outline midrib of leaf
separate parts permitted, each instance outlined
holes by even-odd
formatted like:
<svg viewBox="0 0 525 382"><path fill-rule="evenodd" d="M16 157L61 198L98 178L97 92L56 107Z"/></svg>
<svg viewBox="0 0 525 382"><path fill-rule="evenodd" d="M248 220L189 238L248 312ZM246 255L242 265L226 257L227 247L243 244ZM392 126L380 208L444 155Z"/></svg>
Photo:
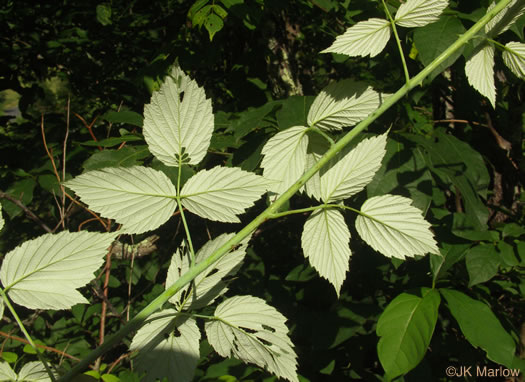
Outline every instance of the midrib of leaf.
<svg viewBox="0 0 525 382"><path fill-rule="evenodd" d="M48 263L44 266L38 268L25 275L6 286L5 286L4 290L6 292L17 284L23 281L28 278L34 274L42 271L51 266L64 261L78 254L78 250L65 257L63 257L53 262ZM63 248L69 244L69 242L65 242L61 248L55 252L60 252ZM52 245L46 253L50 253L53 250L55 245ZM44 256L40 258L39 264L46 257ZM19 268L22 263L20 263L18 269L13 273L17 273ZM62 243L58 239L55 243ZM82 250L88 249L87 247ZM49 291L45 293L50 293Z"/></svg>
<svg viewBox="0 0 525 382"><path fill-rule="evenodd" d="M361 215L369 219L382 225L383 226L388 227L396 232L401 234L402 238L407 236L411 238L415 238L413 237L415 236L409 235L400 230L395 227L393 227L390 225L361 211L357 210L353 210L355 211ZM387 239L383 236L382 232L379 232L384 239ZM398 213L394 213L394 215L398 215ZM416 241L420 242L419 240Z"/></svg>
<svg viewBox="0 0 525 382"><path fill-rule="evenodd" d="M192 193L190 194L180 195L180 199L189 198L193 196L196 196L214 193L217 192L227 192L233 190L248 190L253 187L229 187L227 188L221 188L213 189L205 191ZM262 185L254 185L257 186L261 186L262 188Z"/></svg>
<svg viewBox="0 0 525 382"><path fill-rule="evenodd" d="M235 325L227 321L220 317L214 316L210 318L213 320L219 321L225 324L231 328L238 331L254 340L262 346L267 352L271 354L275 357L279 357L280 354L274 351L267 345L260 341L260 339L252 333L250 333ZM245 351L245 353L250 354L250 353Z"/></svg>
<svg viewBox="0 0 525 382"><path fill-rule="evenodd" d="M121 193L125 193L135 195L148 196L161 198L176 199L176 195L158 194L144 192L136 191L132 191L120 189L116 189L104 187L97 187L97 189L108 191L115 191Z"/></svg>

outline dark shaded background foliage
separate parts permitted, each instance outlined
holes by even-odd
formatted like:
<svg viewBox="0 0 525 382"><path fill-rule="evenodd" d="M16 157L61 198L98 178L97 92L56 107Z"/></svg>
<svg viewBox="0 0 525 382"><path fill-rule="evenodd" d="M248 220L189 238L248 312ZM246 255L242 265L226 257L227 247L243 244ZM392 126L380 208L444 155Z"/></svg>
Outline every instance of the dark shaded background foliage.
<svg viewBox="0 0 525 382"><path fill-rule="evenodd" d="M318 54L352 23L383 14L378 1L282 0L229 1L224 27L211 41L205 28L194 28L187 14L193 2L168 0L156 2L147 1L77 2L65 0L61 2L6 1L0 10L0 90L10 89L19 94L20 117L0 113L0 190L21 201L52 229L61 230L59 210L61 192L42 142L40 126L43 120L48 145L61 172L64 134L68 125L67 178L106 165L150 164L172 175L146 152L136 113L125 121L112 111L131 111L139 114L175 60L207 91L216 112L216 129L205 168L220 163L252 170L259 164L261 147L276 131L301 123L311 98L331 79L349 78L368 82L382 92L391 92L403 85L404 78L394 43L372 60ZM495 110L466 83L463 57L449 69L449 78L442 76L414 91L370 129L379 133L391 126L391 139L382 171L367 191L369 196L390 191L412 197L430 220L450 266L440 282L488 303L517 342L525 314L524 295L525 239L523 225L523 84L498 62L497 71L498 103ZM287 316L300 361L300 374L307 380L379 380L382 370L377 359L375 325L386 304L401 292L432 284L428 258L403 262L391 261L370 250L353 231L351 268L338 301L329 284L308 267L301 253L300 236L305 217L295 216L260 226L238 279L231 284L232 293L249 293L266 299ZM176 217L157 231L161 238L158 251L149 257L136 260L132 271L128 261L113 261L109 288L110 302L123 313L129 301L135 313L161 291L169 259L181 237ZM25 312L26 321L40 341L80 358L98 344L101 304L91 288L83 290L93 303L89 306L77 306L70 312ZM443 310L427 358L405 378L409 380L441 380L448 364L487 364L484 352L467 344L447 310ZM0 251L4 254L22 242L45 232L19 208L4 198L2 202L7 222L0 236ZM233 360L223 361L204 344L196 380L212 380L228 374L243 380L271 380L266 374ZM479 245L490 245L501 258L497 266L480 277L470 274L465 257L474 258ZM5 334L22 336L7 317L2 323L4 359L28 361L34 357L19 341L8 339ZM467 29L488 4L484 2L452 2L448 16L457 18ZM240 228L191 219L193 232L198 232L197 247L211 236ZM109 143L99 151L86 128L93 121L93 133L100 141L107 137L136 136L122 151ZM64 225L71 231L91 216L77 206L68 209ZM112 372L127 381L137 380L124 360ZM522 20L502 37L503 41L523 37ZM414 41L414 31L401 30L407 55ZM3 112L17 105L12 93L3 92ZM108 314L106 335L117 329L121 318ZM125 349L124 345L107 355L102 362L113 363ZM407 60L411 74L423 67L419 57ZM296 207L310 205L301 195L291 202ZM244 221L265 207L262 200ZM89 222L83 228L102 229L98 222ZM128 296L127 280L132 277L133 289ZM357 207L367 197L361 194L355 202ZM454 154L438 157L443 150ZM68 361L55 361L68 368Z"/></svg>

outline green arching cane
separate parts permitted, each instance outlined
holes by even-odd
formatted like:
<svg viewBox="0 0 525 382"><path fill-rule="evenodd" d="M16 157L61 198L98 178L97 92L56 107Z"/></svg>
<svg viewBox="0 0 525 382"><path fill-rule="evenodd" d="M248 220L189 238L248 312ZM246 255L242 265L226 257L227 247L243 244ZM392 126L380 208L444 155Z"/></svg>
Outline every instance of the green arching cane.
<svg viewBox="0 0 525 382"><path fill-rule="evenodd" d="M71 381L73 377L80 373L99 357L133 331L139 328L146 320L152 314L162 307L162 305L197 276L225 255L256 229L260 225L267 220L274 218L281 207L317 172L360 133L411 90L417 86L441 64L457 50L471 39L493 18L510 4L512 0L501 0L495 7L488 12L466 32L462 35L438 57L390 97L376 110L333 145L312 168L305 172L303 176L267 208L232 238L203 261L194 265L173 284L134 317L115 334L107 338L106 342L94 350L60 379L59 382ZM509 12L509 16L514 14L513 10L523 6L525 0L519 0ZM502 24L508 21L504 18L499 22Z"/></svg>

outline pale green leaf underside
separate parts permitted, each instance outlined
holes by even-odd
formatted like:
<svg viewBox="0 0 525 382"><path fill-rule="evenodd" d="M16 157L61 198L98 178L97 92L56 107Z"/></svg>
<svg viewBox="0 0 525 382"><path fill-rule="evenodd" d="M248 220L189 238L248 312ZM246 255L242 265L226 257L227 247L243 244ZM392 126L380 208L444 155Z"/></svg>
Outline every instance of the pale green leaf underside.
<svg viewBox="0 0 525 382"><path fill-rule="evenodd" d="M510 28L515 21L525 13L525 3L516 7L517 2L523 0L513 0L509 4L485 25L485 33L492 35L498 35L504 32ZM496 2L492 2L488 8L487 12L491 10L496 6ZM503 25L499 25L497 24L505 18ZM512 14L509 14L509 11L512 11ZM498 26L496 31L496 26Z"/></svg>
<svg viewBox="0 0 525 382"><path fill-rule="evenodd" d="M356 220L356 228L361 238L374 249L387 257L393 257L401 259L429 253L440 254L430 229L430 225L423 217L421 211L411 205L411 200L402 196L387 195L373 197L367 200L360 209L363 215L359 215Z"/></svg>
<svg viewBox="0 0 525 382"><path fill-rule="evenodd" d="M280 132L268 140L262 150L263 159L261 165L264 177L275 182L270 185L270 191L280 194L286 191L298 178L302 176L305 170L307 149L308 145L307 127L301 126L295 126Z"/></svg>
<svg viewBox="0 0 525 382"><path fill-rule="evenodd" d="M175 67L170 75L166 79L158 92L153 93L150 104L146 105L144 109L144 136L150 150L155 157L168 166L180 167L179 159L185 154L189 157L184 159L184 163L191 164L198 164L204 157L209 146L214 127L214 118L211 104L211 100L207 99L204 91L179 68Z"/></svg>
<svg viewBox="0 0 525 382"><path fill-rule="evenodd" d="M506 65L516 76L520 78L525 79L525 44L517 42L510 42L505 45L505 49L502 55L503 60Z"/></svg>
<svg viewBox="0 0 525 382"><path fill-rule="evenodd" d="M139 329L134 337L130 346L131 351L139 350L135 365L138 370L146 372L144 382L155 381L166 376L169 382L188 382L192 380L200 355L199 351L200 331L194 319L183 317L175 318L177 313L174 309L165 309L150 316L144 326Z"/></svg>
<svg viewBox="0 0 525 382"><path fill-rule="evenodd" d="M343 80L331 84L324 88L316 98L310 108L308 115L307 122L310 127L317 127L326 130L340 130L346 126L353 126L365 118L371 113L378 108L382 101L381 95L377 93L370 87L365 84L349 80Z"/></svg>
<svg viewBox="0 0 525 382"><path fill-rule="evenodd" d="M349 267L349 261L351 254L349 246L350 237L350 233L343 216L340 212L334 209L323 209L313 212L305 223L301 240L304 255L308 258L310 263L322 277L326 278L334 287L338 296Z"/></svg>
<svg viewBox="0 0 525 382"><path fill-rule="evenodd" d="M421 27L437 21L442 12L448 5L448 0L408 0L400 6L395 16L395 23L403 27Z"/></svg>
<svg viewBox="0 0 525 382"><path fill-rule="evenodd" d="M7 362L3 360L0 360L0 381L9 381L13 380L16 381L17 379L17 374L15 373Z"/></svg>
<svg viewBox="0 0 525 382"><path fill-rule="evenodd" d="M378 321L376 331L380 338L377 348L379 359L387 375L392 378L405 374L416 366L423 358L429 345L437 320L440 301L439 293L435 290L430 290L421 298L413 294L403 293L399 295L388 305Z"/></svg>
<svg viewBox="0 0 525 382"><path fill-rule="evenodd" d="M76 289L85 285L93 278L93 274L102 264L110 246L116 234L103 234L84 231L72 233L65 231L58 234L47 234L25 242L6 255L0 270L0 278L10 297L15 303L33 309L67 309L76 304L88 302Z"/></svg>
<svg viewBox="0 0 525 382"><path fill-rule="evenodd" d="M261 176L241 170L240 168L222 167L217 166L209 170L202 170L190 178L186 183L181 191L182 203L189 211L201 217L216 221L227 222L239 222L237 215L245 212L246 208L251 207L268 189L271 182Z"/></svg>
<svg viewBox="0 0 525 382"><path fill-rule="evenodd" d="M87 172L65 183L65 185L73 190L89 208L99 213L106 218L114 219L118 223L123 225L122 230L131 233L141 233L155 229L166 222L173 214L177 206L175 198L176 192L175 187L164 173L150 168L136 166L127 168L107 168L100 170Z"/></svg>
<svg viewBox="0 0 525 382"><path fill-rule="evenodd" d="M36 361L32 361L27 363L23 365L19 372L17 381L32 382L50 382L51 380L44 366L41 362Z"/></svg>
<svg viewBox="0 0 525 382"><path fill-rule="evenodd" d="M467 76L469 84L481 94L488 98L493 107L495 107L496 97L496 93L494 77L494 46L487 44L468 60L465 67L466 76Z"/></svg>
<svg viewBox="0 0 525 382"><path fill-rule="evenodd" d="M325 138L318 134L310 134L307 152L306 166L305 169L307 170L314 166L322 156L330 147L330 143ZM317 200L321 200L320 170L309 179L300 191L305 192L308 196Z"/></svg>
<svg viewBox="0 0 525 382"><path fill-rule="evenodd" d="M285 324L286 318L274 308L268 305L261 299L251 296L235 296L221 303L215 311L215 320L206 323L205 328L208 340L215 350L223 357L235 357L245 362L254 364L264 368L277 376L293 382L299 381L296 371L297 365L296 356L291 342L287 334L288 330Z"/></svg>
<svg viewBox="0 0 525 382"><path fill-rule="evenodd" d="M390 22L384 19L374 18L367 19L369 20L359 22L351 27L342 35L338 36L333 44L328 48L320 52L323 53L335 53L344 54L350 56L360 56L364 57L368 55L372 57L376 56L383 50L390 38L391 34L391 29Z"/></svg>
<svg viewBox="0 0 525 382"><path fill-rule="evenodd" d="M224 256L219 259L213 266L209 267L195 278L194 282L177 292L169 301L176 306L178 310L196 309L204 307L212 303L215 299L223 294L228 290L226 278L234 276L239 268L244 258L246 251L246 245L241 245L240 247ZM173 255L166 280L166 288L172 285L181 276L188 271L190 264L187 251L181 250L177 250L177 252ZM199 263L203 261L235 235L231 233L229 234L223 234L214 239L207 242L196 254L195 262ZM185 302L182 299L187 298Z"/></svg>
<svg viewBox="0 0 525 382"><path fill-rule="evenodd" d="M364 189L367 184L371 182L376 172L381 166L381 162L386 152L386 141L387 135L384 134L379 136L366 139L362 141L353 149L345 155L321 175L320 179L321 187L321 198L326 203L336 202L348 198Z"/></svg>

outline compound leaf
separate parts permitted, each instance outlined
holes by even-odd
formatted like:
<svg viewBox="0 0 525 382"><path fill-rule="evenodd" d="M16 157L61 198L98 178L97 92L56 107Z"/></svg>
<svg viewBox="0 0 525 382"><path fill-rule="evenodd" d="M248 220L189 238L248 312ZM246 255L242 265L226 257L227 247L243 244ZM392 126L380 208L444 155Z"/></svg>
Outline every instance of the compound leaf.
<svg viewBox="0 0 525 382"><path fill-rule="evenodd" d="M104 217L113 219L123 225L122 230L132 233L140 233L155 229L167 221L173 214L177 206L175 198L176 192L175 187L164 173L153 169L139 166L127 168L109 168L85 173L65 183L67 187L71 188L91 209L99 213Z"/></svg>
<svg viewBox="0 0 525 382"><path fill-rule="evenodd" d="M67 309L76 304L89 302L76 289L86 285L93 277L93 273L103 264L104 256L115 237L114 234L93 233L85 231L72 233L65 231L58 234L46 234L34 239L25 242L7 254L0 270L0 278L10 298L16 303L32 309Z"/></svg>
<svg viewBox="0 0 525 382"><path fill-rule="evenodd" d="M239 268L245 256L247 240L245 240L243 245L225 255L195 278L194 282L177 292L169 301L172 303L180 310L196 309L204 307L210 304L227 291L227 278L234 276ZM172 258L168 272L166 282L166 287L170 286L181 276L189 270L190 263L187 251L183 249L179 248ZM195 257L195 262L200 263L206 259L230 239L235 235L231 233L229 234L223 234L214 239L207 242L197 253Z"/></svg>
<svg viewBox="0 0 525 382"><path fill-rule="evenodd" d="M346 273L349 268L349 261L351 254L349 246L350 237L350 233L343 216L340 212L334 209L323 209L313 212L305 223L301 239L302 247L305 255L309 260L310 264L317 270L320 275L332 283L338 295L342 284L346 277Z"/></svg>
<svg viewBox="0 0 525 382"><path fill-rule="evenodd" d="M383 50L390 38L391 34L391 29L390 22L384 19L374 18L367 19L369 20L359 22L347 29L345 33L337 37L334 43L328 48L320 52L323 53L335 53L344 54L350 56L360 56L364 57L368 55L372 57L376 56Z"/></svg>
<svg viewBox="0 0 525 382"><path fill-rule="evenodd" d="M264 368L277 376L293 382L299 382L296 370L297 366L296 356L291 342L287 334L288 330L285 324L286 318L274 308L268 305L261 299L251 296L235 296L221 303L215 311L214 320L206 323L205 328L208 340L215 350L223 357L229 357L233 356L247 363L251 363Z"/></svg>
<svg viewBox="0 0 525 382"><path fill-rule="evenodd" d="M365 118L371 113L378 108L382 101L382 96L369 87L365 84L349 80L345 80L333 83L324 88L315 99L309 111L307 122L310 127L317 127L326 130L340 130L346 126L353 126Z"/></svg>
<svg viewBox="0 0 525 382"><path fill-rule="evenodd" d="M400 6L395 16L395 23L403 27L421 27L434 22L438 20L440 15L448 5L448 0L408 0Z"/></svg>
<svg viewBox="0 0 525 382"><path fill-rule="evenodd" d="M342 200L348 198L362 190L373 178L375 174L381 166L381 162L386 152L386 143L387 133L379 136L365 139L359 143L356 147L336 161L336 163L323 173L320 178L321 182L321 195L322 199L325 203L329 203Z"/></svg>
<svg viewBox="0 0 525 382"><path fill-rule="evenodd" d="M487 44L473 55L466 63L465 70L469 84L481 94L489 99L493 107L495 107L496 95L496 91L494 77L494 46Z"/></svg>
<svg viewBox="0 0 525 382"><path fill-rule="evenodd" d="M188 210L197 215L212 220L224 222L241 222L237 216L242 213L266 192L271 182L262 177L249 172L244 171L238 168L224 167L217 166L209 170L202 170L190 178L186 183L181 191L182 203Z"/></svg>
<svg viewBox="0 0 525 382"><path fill-rule="evenodd" d="M525 79L525 44L517 42L510 42L505 45L505 49L502 55L503 60L506 65L518 78Z"/></svg>
<svg viewBox="0 0 525 382"><path fill-rule="evenodd" d="M153 93L150 104L144 106L144 137L153 155L167 166L181 167L181 163L190 164L198 164L204 157L209 146L214 126L214 118L211 104L211 100L207 99L204 90L198 86L196 82L188 77L179 67L175 67L164 82L159 91Z"/></svg>
<svg viewBox="0 0 525 382"><path fill-rule="evenodd" d="M278 133L269 140L262 149L263 159L261 165L263 169L263 174L265 178L275 181L270 187L270 191L280 194L287 190L304 173L306 163L308 142L307 127L301 126L295 126Z"/></svg>
<svg viewBox="0 0 525 382"><path fill-rule="evenodd" d="M143 327L139 329L134 337L130 346L131 351L138 351L136 366L138 370L146 372L145 382L154 381L165 378L170 382L187 382L192 381L196 366L200 357L199 349L200 331L194 319L186 317L177 316L177 312L172 309L165 309L150 316Z"/></svg>
<svg viewBox="0 0 525 382"><path fill-rule="evenodd" d="M392 300L380 317L377 324L376 333L380 338L377 347L379 359L387 375L391 379L405 374L419 364L423 358L428 347L437 321L440 299L439 292L433 290L422 290L422 298L408 293L402 293Z"/></svg>
<svg viewBox="0 0 525 382"><path fill-rule="evenodd" d="M356 228L359 234L372 248L386 256L402 259L416 255L423 255L429 253L440 254L430 229L430 225L423 217L421 211L411 205L411 200L404 197L387 194L370 198L362 206L361 213L356 220Z"/></svg>
<svg viewBox="0 0 525 382"><path fill-rule="evenodd" d="M504 328L498 319L487 305L481 301L475 300L458 291L449 289L440 289L440 292L447 301L447 306L458 323L461 330L467 340L475 347L479 347L487 353L487 358L495 362L511 368L516 348L516 345L512 337Z"/></svg>

